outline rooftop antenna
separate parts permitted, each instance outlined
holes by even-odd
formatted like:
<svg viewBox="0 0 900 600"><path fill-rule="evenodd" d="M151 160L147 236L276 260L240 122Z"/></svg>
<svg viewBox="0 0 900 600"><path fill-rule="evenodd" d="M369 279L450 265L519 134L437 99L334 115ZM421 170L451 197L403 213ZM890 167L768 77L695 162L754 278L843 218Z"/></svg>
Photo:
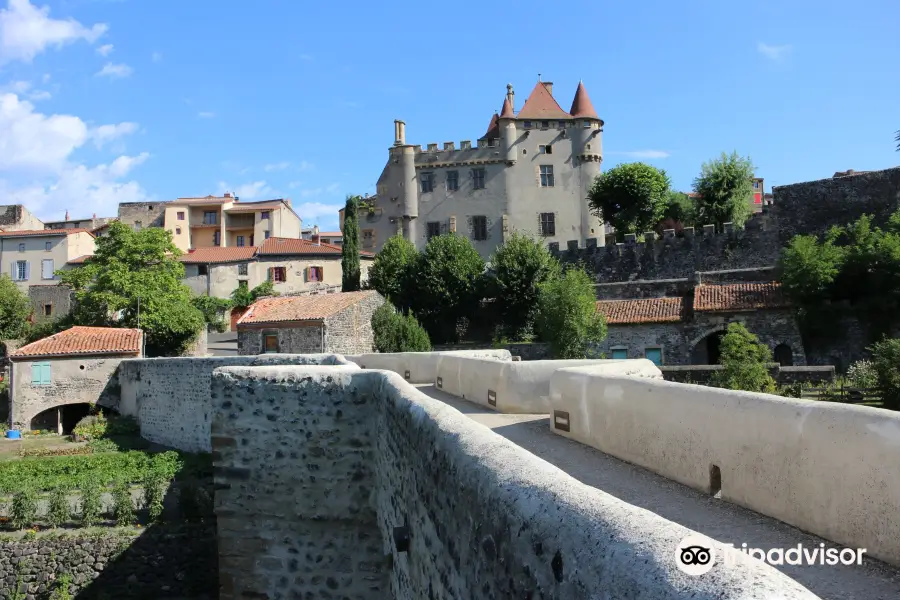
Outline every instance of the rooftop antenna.
<svg viewBox="0 0 900 600"><path fill-rule="evenodd" d="M540 74L539 72L538 77L539 83L541 80L541 72Z"/></svg>

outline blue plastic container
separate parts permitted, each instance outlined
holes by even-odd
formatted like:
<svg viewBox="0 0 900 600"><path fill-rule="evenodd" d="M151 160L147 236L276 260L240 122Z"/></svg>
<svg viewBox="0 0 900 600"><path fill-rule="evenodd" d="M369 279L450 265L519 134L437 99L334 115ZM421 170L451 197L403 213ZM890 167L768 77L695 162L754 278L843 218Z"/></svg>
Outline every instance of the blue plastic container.
<svg viewBox="0 0 900 600"><path fill-rule="evenodd" d="M6 437L9 439L21 439L21 435L20 431L16 430L8 430L6 433Z"/></svg>

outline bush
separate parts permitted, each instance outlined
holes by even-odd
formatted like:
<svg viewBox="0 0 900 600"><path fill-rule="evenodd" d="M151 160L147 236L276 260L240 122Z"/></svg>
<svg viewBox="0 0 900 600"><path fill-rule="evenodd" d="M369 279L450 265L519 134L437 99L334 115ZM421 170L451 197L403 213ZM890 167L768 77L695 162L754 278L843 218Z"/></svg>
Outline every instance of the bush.
<svg viewBox="0 0 900 600"><path fill-rule="evenodd" d="M880 388L883 402L883 408L894 410L900 410L900 339L885 339L870 346L873 369L876 373L877 387Z"/></svg>
<svg viewBox="0 0 900 600"><path fill-rule="evenodd" d="M849 386L866 389L876 388L878 385L878 375L872 362L868 360L859 360L848 367L847 376Z"/></svg>
<svg viewBox="0 0 900 600"><path fill-rule="evenodd" d="M46 518L51 527L59 527L70 520L72 513L69 502L69 489L65 487L60 487L52 490L49 498L48 507Z"/></svg>
<svg viewBox="0 0 900 600"><path fill-rule="evenodd" d="M776 383L769 373L766 365L772 361L772 354L768 347L760 343L755 335L751 333L741 323L731 323L721 341L720 350L720 359L723 369L714 373L711 379L711 386L728 389L770 393L776 393Z"/></svg>
<svg viewBox="0 0 900 600"><path fill-rule="evenodd" d="M34 524L37 514L36 492L30 487L26 485L14 494L10 512L10 522L15 529L23 529Z"/></svg>
<svg viewBox="0 0 900 600"><path fill-rule="evenodd" d="M103 511L101 496L103 489L100 483L96 479L91 479L84 482L80 488L81 496L81 521L84 527L91 527L100 522Z"/></svg>
<svg viewBox="0 0 900 600"><path fill-rule="evenodd" d="M148 511L149 519L154 522L161 519L163 512L163 502L168 481L163 474L155 470L149 473L143 482L144 494L144 504Z"/></svg>
<svg viewBox="0 0 900 600"><path fill-rule="evenodd" d="M432 350L428 335L415 318L410 314L404 316L397 311L390 302L386 302L372 315L372 323L375 347L378 352L386 353L397 352L427 352Z"/></svg>
<svg viewBox="0 0 900 600"><path fill-rule="evenodd" d="M368 271L368 279L367 286L377 291L403 310L407 310L411 306L413 281L412 274L417 262L419 254L412 243L398 234L388 239L376 256Z"/></svg>
<svg viewBox="0 0 900 600"><path fill-rule="evenodd" d="M194 482L190 482L181 486L179 498L179 504L182 515L187 521L195 521L211 516L213 507L212 494L203 487Z"/></svg>
<svg viewBox="0 0 900 600"><path fill-rule="evenodd" d="M135 520L135 508L128 483L124 481L118 481L113 490L114 510L114 518L118 526L125 526L133 524Z"/></svg>
<svg viewBox="0 0 900 600"><path fill-rule="evenodd" d="M606 326L605 317L597 310L594 283L590 276L582 269L570 267L559 277L552 278L540 286L539 307L536 324L542 340L549 343L553 357L557 359L582 359L587 356L589 346L601 342L606 336Z"/></svg>
<svg viewBox="0 0 900 600"><path fill-rule="evenodd" d="M103 437L106 432L107 426L107 421L101 409L96 415L89 415L81 419L73 429L73 433L83 437L88 440L97 439Z"/></svg>

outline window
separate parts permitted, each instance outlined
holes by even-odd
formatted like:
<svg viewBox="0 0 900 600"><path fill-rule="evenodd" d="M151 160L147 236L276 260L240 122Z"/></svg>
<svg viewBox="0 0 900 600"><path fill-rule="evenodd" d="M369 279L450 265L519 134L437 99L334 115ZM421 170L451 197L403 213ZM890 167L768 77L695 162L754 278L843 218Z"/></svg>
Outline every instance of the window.
<svg viewBox="0 0 900 600"><path fill-rule="evenodd" d="M628 358L627 349L618 348L620 349L612 349L612 358L618 360L623 360Z"/></svg>
<svg viewBox="0 0 900 600"><path fill-rule="evenodd" d="M177 235L181 235L182 231L180 227L176 227L175 231Z"/></svg>
<svg viewBox="0 0 900 600"><path fill-rule="evenodd" d="M265 230L264 233L264 239L269 239L270 237L270 230Z"/></svg>
<svg viewBox="0 0 900 600"><path fill-rule="evenodd" d="M447 187L448 191L454 191L458 190L458 171L449 171L447 174Z"/></svg>
<svg viewBox="0 0 900 600"><path fill-rule="evenodd" d="M477 241L482 241L487 240L487 225L486 216L473 216L472 220L473 234L473 239Z"/></svg>
<svg viewBox="0 0 900 600"><path fill-rule="evenodd" d="M362 232L363 247L369 248L374 247L375 239L374 230L368 229Z"/></svg>
<svg viewBox="0 0 900 600"><path fill-rule="evenodd" d="M217 230L217 231L214 232L213 237L213 245L216 246L220 246L221 240L221 232Z"/></svg>
<svg viewBox="0 0 900 600"><path fill-rule="evenodd" d="M51 377L51 373L50 362L35 362L31 364L32 376L32 385L50 386L52 382Z"/></svg>
<svg viewBox="0 0 900 600"><path fill-rule="evenodd" d="M269 220L270 216L270 211L262 211L260 214L260 220Z"/></svg>
<svg viewBox="0 0 900 600"><path fill-rule="evenodd" d="M43 312L44 316L48 316L46 317L52 316L53 312L52 303L47 303L43 305Z"/></svg>
<svg viewBox="0 0 900 600"><path fill-rule="evenodd" d="M42 279L47 280L54 279L54 263L53 259L43 259L42 262Z"/></svg>
<svg viewBox="0 0 900 600"><path fill-rule="evenodd" d="M308 268L308 281L320 282L324 280L323 275L323 267L319 266L312 266Z"/></svg>
<svg viewBox="0 0 900 600"><path fill-rule="evenodd" d="M558 123L558 127L560 130L564 130L566 126L566 122L564 121L559 121Z"/></svg>
<svg viewBox="0 0 900 600"><path fill-rule="evenodd" d="M645 357L650 360L656 365L658 366L662 365L662 354L660 348L645 348Z"/></svg>
<svg viewBox="0 0 900 600"><path fill-rule="evenodd" d="M587 120L583 121L583 127L586 128L590 128L591 126L591 122Z"/></svg>
<svg viewBox="0 0 900 600"><path fill-rule="evenodd" d="M555 213L540 213L540 227L539 231L542 236L555 236Z"/></svg>
<svg viewBox="0 0 900 600"><path fill-rule="evenodd" d="M286 282L286 267L273 267L269 269L269 280L275 282Z"/></svg>
<svg viewBox="0 0 900 600"><path fill-rule="evenodd" d="M549 121L542 121L541 126L544 130L545 129L549 128Z"/></svg>
<svg viewBox="0 0 900 600"><path fill-rule="evenodd" d="M529 121L525 121L524 124L524 128L526 129L530 129L531 127L531 122Z"/></svg>
<svg viewBox="0 0 900 600"><path fill-rule="evenodd" d="M753 183L753 188L755 189L759 189L759 181L754 180Z"/></svg>
<svg viewBox="0 0 900 600"><path fill-rule="evenodd" d="M433 191L433 173L422 173L420 176L420 184L422 193L428 193Z"/></svg>
<svg viewBox="0 0 900 600"><path fill-rule="evenodd" d="M432 238L440 235L440 222L427 222L427 240L431 240Z"/></svg>
<svg viewBox="0 0 900 600"><path fill-rule="evenodd" d="M477 168L472 170L473 184L474 189L483 189L485 186L485 168Z"/></svg>
<svg viewBox="0 0 900 600"><path fill-rule="evenodd" d="M242 263L238 265L238 275L241 276L247 276L248 274L248 264L246 263Z"/></svg>
<svg viewBox="0 0 900 600"><path fill-rule="evenodd" d="M25 281L29 279L29 263L26 261L16 261L13 265L13 279L17 281Z"/></svg>
<svg viewBox="0 0 900 600"><path fill-rule="evenodd" d="M49 251L48 252L52 250L52 242L48 242L45 242L45 251Z"/></svg>
<svg viewBox="0 0 900 600"><path fill-rule="evenodd" d="M201 276L207 276L208 274L208 265L198 265L198 275Z"/></svg>
<svg viewBox="0 0 900 600"><path fill-rule="evenodd" d="M236 237L236 246L239 247L244 247L245 243L245 236L241 235L237 236Z"/></svg>
<svg viewBox="0 0 900 600"><path fill-rule="evenodd" d="M264 334L264 353L278 353L278 339L277 334Z"/></svg>
<svg viewBox="0 0 900 600"><path fill-rule="evenodd" d="M550 145L539 145L539 153L544 154L552 154L552 146Z"/></svg>
<svg viewBox="0 0 900 600"><path fill-rule="evenodd" d="M554 187L554 181L553 166L549 165L541 165L540 168L540 183L541 187Z"/></svg>
<svg viewBox="0 0 900 600"><path fill-rule="evenodd" d="M177 220L181 221L185 220L185 213L184 211L180 211L178 212L177 213Z"/></svg>
<svg viewBox="0 0 900 600"><path fill-rule="evenodd" d="M213 225L217 224L217 213L213 211L207 211L203 213L203 225Z"/></svg>
<svg viewBox="0 0 900 600"><path fill-rule="evenodd" d="M134 225L134 229L137 233L137 231L141 231L142 227L142 222L140 221L135 221Z"/></svg>
<svg viewBox="0 0 900 600"><path fill-rule="evenodd" d="M25 252L26 247L25 243L19 243L18 246L18 251L21 252Z"/></svg>

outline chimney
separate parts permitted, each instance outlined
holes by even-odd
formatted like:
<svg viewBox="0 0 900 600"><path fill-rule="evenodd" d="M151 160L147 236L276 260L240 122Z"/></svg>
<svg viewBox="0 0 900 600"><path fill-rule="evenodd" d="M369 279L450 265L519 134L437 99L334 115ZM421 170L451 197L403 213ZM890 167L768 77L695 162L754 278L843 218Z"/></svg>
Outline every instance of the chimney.
<svg viewBox="0 0 900 600"><path fill-rule="evenodd" d="M225 192L224 195L225 198L232 198L232 193L230 192Z"/></svg>
<svg viewBox="0 0 900 600"><path fill-rule="evenodd" d="M395 139L394 146L400 146L405 145L405 122L401 120L394 120L395 130Z"/></svg>
<svg viewBox="0 0 900 600"><path fill-rule="evenodd" d="M512 84L511 83L507 85L507 98L509 101L510 105L513 110L515 110L514 97L514 92Z"/></svg>
<svg viewBox="0 0 900 600"><path fill-rule="evenodd" d="M96 218L96 213L93 213L92 215L92 219L96 219L97 217Z"/></svg>
<svg viewBox="0 0 900 600"><path fill-rule="evenodd" d="M542 82L545 88L551 95L552 97L553 89L553 83L551 82Z"/></svg>
<svg viewBox="0 0 900 600"><path fill-rule="evenodd" d="M67 209L65 213L65 221L69 221L70 219L70 217L68 209Z"/></svg>

